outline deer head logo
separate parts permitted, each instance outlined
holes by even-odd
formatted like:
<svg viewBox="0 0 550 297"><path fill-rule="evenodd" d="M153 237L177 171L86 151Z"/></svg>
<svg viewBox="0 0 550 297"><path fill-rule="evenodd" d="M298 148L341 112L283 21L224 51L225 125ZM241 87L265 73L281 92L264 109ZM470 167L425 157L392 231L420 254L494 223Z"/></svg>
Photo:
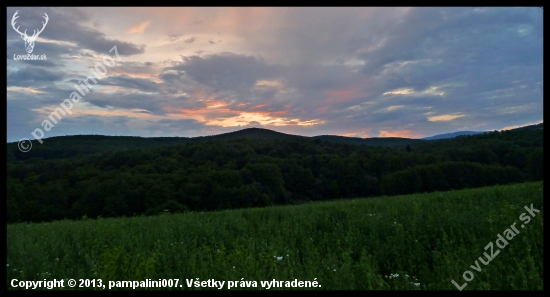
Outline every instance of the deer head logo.
<svg viewBox="0 0 550 297"><path fill-rule="evenodd" d="M24 32L20 32L19 29L19 25L16 29L16 19L20 17L16 14L18 14L18 11L16 11L12 18L11 24L15 31L20 34L25 43L25 46L27 53L31 54L34 48L36 39L37 39L39 34L43 31L47 24L49 19L48 14L44 13L45 22L41 22L43 23L43 27L37 33L35 28L34 32L33 30L33 35L29 37L26 33L26 29Z"/></svg>

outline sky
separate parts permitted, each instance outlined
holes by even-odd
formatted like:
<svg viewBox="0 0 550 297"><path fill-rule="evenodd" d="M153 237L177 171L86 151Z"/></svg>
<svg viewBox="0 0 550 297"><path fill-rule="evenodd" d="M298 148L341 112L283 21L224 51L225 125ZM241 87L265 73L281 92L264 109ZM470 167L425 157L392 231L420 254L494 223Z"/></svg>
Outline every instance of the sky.
<svg viewBox="0 0 550 297"><path fill-rule="evenodd" d="M119 135L149 137L192 137L221 134L252 127L264 128L295 135L337 135L353 137L395 137L418 138L458 131L484 131L503 130L543 122L543 9L536 7L423 7L401 8L374 7L270 8L151 7L119 8L7 7L7 142L67 135ZM32 53L28 56L22 33L32 37L33 32L38 32Z"/></svg>

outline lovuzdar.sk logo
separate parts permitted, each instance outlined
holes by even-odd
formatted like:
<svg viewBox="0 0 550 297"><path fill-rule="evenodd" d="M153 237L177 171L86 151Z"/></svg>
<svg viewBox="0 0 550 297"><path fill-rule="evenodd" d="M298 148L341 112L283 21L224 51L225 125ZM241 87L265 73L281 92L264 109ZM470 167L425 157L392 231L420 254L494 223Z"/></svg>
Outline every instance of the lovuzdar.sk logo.
<svg viewBox="0 0 550 297"><path fill-rule="evenodd" d="M43 26L40 30L37 31L36 29L33 30L33 34L31 36L27 35L27 31L26 29L23 33L19 29L20 25L16 27L16 19L20 17L18 14L18 11L16 11L13 16L11 22L13 28L21 37L24 40L25 44L25 48L28 54L32 54L35 44L35 42L39 35L45 28L48 22L49 18L47 14L45 12L43 18L45 18L45 23L44 21L42 22Z"/></svg>

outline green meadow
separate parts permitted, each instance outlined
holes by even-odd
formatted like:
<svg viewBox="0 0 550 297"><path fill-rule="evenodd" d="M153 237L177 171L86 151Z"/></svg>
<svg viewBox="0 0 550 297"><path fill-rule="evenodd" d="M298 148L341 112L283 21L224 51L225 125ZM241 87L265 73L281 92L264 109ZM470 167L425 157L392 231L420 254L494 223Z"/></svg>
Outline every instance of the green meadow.
<svg viewBox="0 0 550 297"><path fill-rule="evenodd" d="M403 290L457 290L466 283L462 290L543 290L543 181L500 186L399 196L351 199L309 203L297 205L242 209L211 212L191 212L124 218L83 219L76 221L65 220L46 223L7 224L7 287L12 290L11 280L26 281L82 279L99 280L107 286L109 281L137 281L165 279L179 280L177 289L218 289L213 287L188 287L186 280L201 281L226 281L222 289L226 290L229 281L234 281L232 290L266 290L261 281L317 281L318 287L272 287L268 290L284 289ZM95 287L69 288L65 285L64 289L109 290ZM518 232L511 232L513 223ZM530 207L539 211L527 212ZM152 288L163 291L170 288Z"/></svg>

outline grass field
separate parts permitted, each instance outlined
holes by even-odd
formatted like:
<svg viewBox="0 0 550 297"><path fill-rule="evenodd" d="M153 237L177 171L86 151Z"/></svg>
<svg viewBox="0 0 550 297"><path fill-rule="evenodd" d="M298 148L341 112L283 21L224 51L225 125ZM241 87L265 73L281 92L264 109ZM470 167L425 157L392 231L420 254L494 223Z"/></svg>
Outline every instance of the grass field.
<svg viewBox="0 0 550 297"><path fill-rule="evenodd" d="M294 289L412 290L455 290L467 283L463 290L543 290L543 182L528 183L436 193L312 203L300 205L203 213L166 214L154 217L140 217L56 222L37 224L7 224L7 286L12 290L11 280L100 279L108 291L108 281L142 281L146 279L179 279L178 289L217 289L189 287L186 280L208 280L225 281L224 289L234 280L232 289L263 289L261 281L316 281L320 287ZM531 215L525 208L540 210ZM268 289L288 289L283 286ZM515 223L516 234L510 226ZM506 246L499 235L506 239Z"/></svg>

